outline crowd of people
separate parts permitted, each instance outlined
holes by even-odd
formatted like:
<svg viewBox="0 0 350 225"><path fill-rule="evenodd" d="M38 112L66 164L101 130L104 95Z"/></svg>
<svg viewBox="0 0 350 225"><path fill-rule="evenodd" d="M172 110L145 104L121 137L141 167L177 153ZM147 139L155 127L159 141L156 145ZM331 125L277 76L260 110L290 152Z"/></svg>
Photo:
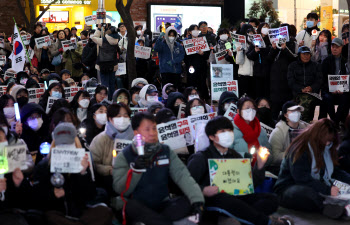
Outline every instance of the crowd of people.
<svg viewBox="0 0 350 225"><path fill-rule="evenodd" d="M333 204L324 200L329 196L336 197L345 191L335 184L342 182L350 185L350 92L329 92L328 75L349 75L347 63L349 24L342 26L342 38L332 38L331 31L318 29L318 15L310 12L307 16L306 28L297 34L296 26L284 23L280 27L288 27L289 41L284 43L270 42L269 34L270 25L253 18L237 27L221 28L215 34L205 21L190 26L181 35L170 23L158 28L160 35L155 37L141 26L135 27L136 40L130 40L124 22L115 27L108 24L98 24L96 31L88 27L78 35L75 28L50 32L39 23L35 24L32 36L27 48L34 50L34 55L24 66L22 71L13 71L9 57L14 47L5 34L0 32L4 44L0 49L0 55L6 56L7 62L1 66L0 131L0 170L4 164L6 146L26 145L26 169L17 168L0 179L0 224L58 225L67 224L144 224L149 225L182 224L219 224L223 221L239 221L243 224L270 225L294 225L292 217L275 215L279 206L295 210L319 212L333 219L349 218L345 204ZM251 158L251 172L255 193L244 195L232 195L211 184L208 160ZM200 138L207 145L198 152L193 144L187 146L187 151L179 153L159 140L157 125L184 118L215 112L217 116L207 121ZM211 100L209 66L217 63L213 54L224 50L226 54L221 64L232 64L240 95L225 90L217 103ZM81 170L77 173L60 173L50 170L54 148L85 149L86 153L81 160ZM137 78L129 84L128 75L116 75L118 63L127 63L128 42L152 48L150 59L136 58ZM187 55L182 41L205 36L210 50ZM247 47L226 48L236 34L246 36ZM77 48L64 51L62 42L76 37ZM249 37L253 34L260 34L265 42L266 48L260 48ZM50 35L51 45L38 48L35 39ZM237 108L235 115L230 118L225 114L233 104ZM122 151L115 152L116 140L126 144ZM45 89L41 95L32 97L32 89ZM77 87L74 96L68 95L67 88ZM25 27L19 27L21 36L27 34ZM276 175L278 179L267 177L267 172ZM185 105L183 117L179 117L182 105ZM271 128L272 132L268 133L263 124ZM140 153L140 136L144 153ZM312 34L316 29L317 37Z"/></svg>

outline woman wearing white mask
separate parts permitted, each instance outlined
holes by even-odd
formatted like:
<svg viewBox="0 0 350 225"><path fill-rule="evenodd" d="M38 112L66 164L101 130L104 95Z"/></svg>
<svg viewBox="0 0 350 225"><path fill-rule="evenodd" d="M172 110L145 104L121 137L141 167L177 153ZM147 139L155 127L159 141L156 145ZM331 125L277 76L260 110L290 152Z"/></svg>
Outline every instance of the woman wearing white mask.
<svg viewBox="0 0 350 225"><path fill-rule="evenodd" d="M264 129L262 129L259 121L256 116L257 107L255 101L248 97L242 97L237 103L237 113L234 119L234 133L235 139L232 148L239 152L243 157L245 153L251 153L252 148L258 149L260 147L265 147L270 149L270 145L268 141L267 135Z"/></svg>
<svg viewBox="0 0 350 225"><path fill-rule="evenodd" d="M22 125L20 121L17 121L16 123L15 114L15 110L14 106L15 100L11 95L6 94L0 97L0 109L2 109L3 113L4 116L6 117L8 129L9 129L15 132L19 135L22 133Z"/></svg>
<svg viewBox="0 0 350 225"><path fill-rule="evenodd" d="M201 99L197 98L190 100L187 104L185 110L185 115L186 117L194 115L198 115L207 113L207 108L206 110L205 104Z"/></svg>
<svg viewBox="0 0 350 225"><path fill-rule="evenodd" d="M87 117L88 110L90 103L90 94L86 91L81 90L77 92L70 104L74 114L75 114L80 122L84 121Z"/></svg>
<svg viewBox="0 0 350 225"><path fill-rule="evenodd" d="M216 46L214 46L213 52L210 56L210 62L214 64L232 64L234 63L233 56L232 48L232 44L229 45L231 46L225 45L228 43L232 43L232 40L231 35L228 29L224 28L222 28L218 30L217 42ZM224 52L222 51L226 51L220 56L219 60L216 60L215 55L215 53Z"/></svg>
<svg viewBox="0 0 350 225"><path fill-rule="evenodd" d="M114 144L116 139L123 140L132 140L134 136L130 121L131 111L127 106L122 103L109 105L107 111L107 121L106 125L105 130L94 138L91 143L90 148L92 155L93 160L96 167L97 175L101 177L104 183L101 183L102 186L106 188L107 192L112 193L112 165Z"/></svg>
<svg viewBox="0 0 350 225"><path fill-rule="evenodd" d="M59 83L52 83L44 93L41 97L39 101L39 105L45 110L46 110L48 99L50 97L59 98L57 99L64 98L65 98L65 92L63 86Z"/></svg>
<svg viewBox="0 0 350 225"><path fill-rule="evenodd" d="M139 95L140 100L138 101L138 105L135 107L142 108L147 108L150 104L154 102L158 102L158 91L155 85L151 84L148 84L143 87L140 92Z"/></svg>
<svg viewBox="0 0 350 225"><path fill-rule="evenodd" d="M303 107L298 105L295 102L289 101L283 105L282 110L282 115L280 116L281 120L276 124L276 128L272 132L270 136L269 141L271 145L271 162L270 166L269 171L277 175L278 175L281 163L283 159L286 150L295 137L297 137L302 131L304 129L309 125L301 120L300 121L301 113L304 109Z"/></svg>
<svg viewBox="0 0 350 225"><path fill-rule="evenodd" d="M139 25L135 27L136 34L136 38L135 43L140 39L142 39L144 42L144 46L148 47L150 45L149 41L150 43L148 35L145 35L144 33L143 26L141 25Z"/></svg>

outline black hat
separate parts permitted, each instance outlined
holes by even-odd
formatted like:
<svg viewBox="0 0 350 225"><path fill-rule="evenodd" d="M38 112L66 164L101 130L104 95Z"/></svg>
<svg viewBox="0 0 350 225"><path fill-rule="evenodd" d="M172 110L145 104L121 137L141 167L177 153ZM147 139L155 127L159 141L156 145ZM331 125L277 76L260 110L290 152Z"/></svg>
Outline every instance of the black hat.
<svg viewBox="0 0 350 225"><path fill-rule="evenodd" d="M69 70L65 69L64 69L62 70L61 70L60 74L61 78L63 74L66 73L70 75L71 75L71 72Z"/></svg>
<svg viewBox="0 0 350 225"><path fill-rule="evenodd" d="M78 29L76 27L72 27L71 30L71 31L76 30Z"/></svg>
<svg viewBox="0 0 350 225"><path fill-rule="evenodd" d="M305 46L300 46L302 47L299 47L298 51L298 55L302 53L311 53L311 51L309 47Z"/></svg>
<svg viewBox="0 0 350 225"><path fill-rule="evenodd" d="M155 86L151 84L148 86L147 92L146 90L146 94L150 94L156 92L158 93L158 91L156 87L157 86Z"/></svg>

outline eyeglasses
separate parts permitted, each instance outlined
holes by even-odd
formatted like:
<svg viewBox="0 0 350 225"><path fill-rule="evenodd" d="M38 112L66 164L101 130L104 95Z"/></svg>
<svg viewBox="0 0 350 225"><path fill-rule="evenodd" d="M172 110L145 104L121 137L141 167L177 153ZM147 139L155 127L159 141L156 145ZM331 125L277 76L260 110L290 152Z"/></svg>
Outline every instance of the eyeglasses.
<svg viewBox="0 0 350 225"><path fill-rule="evenodd" d="M42 118L42 116L40 115L36 115L38 116L32 116L28 117L28 120L32 120Z"/></svg>

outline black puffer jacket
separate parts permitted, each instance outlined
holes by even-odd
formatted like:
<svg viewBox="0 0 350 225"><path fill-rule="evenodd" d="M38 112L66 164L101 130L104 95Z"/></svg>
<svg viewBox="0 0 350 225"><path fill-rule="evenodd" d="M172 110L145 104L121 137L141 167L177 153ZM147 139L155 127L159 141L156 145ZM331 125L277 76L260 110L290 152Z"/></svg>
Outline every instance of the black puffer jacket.
<svg viewBox="0 0 350 225"><path fill-rule="evenodd" d="M329 55L328 57L323 60L321 65L322 65L323 80L322 89L322 93L328 93L329 91L328 79L328 75L334 75L338 73L340 71L336 71L335 57L333 55ZM346 68L345 64L347 63L347 59L343 57L341 57L340 65L341 63L340 73L338 74L347 74L346 72Z"/></svg>
<svg viewBox="0 0 350 225"><path fill-rule="evenodd" d="M264 38L266 44L266 48L260 48L260 51L258 52L255 51L255 45L250 45L246 55L248 59L254 61L253 72L253 76L256 77L265 78L269 78L270 72L271 59L269 58L269 54L271 47L266 40L266 38ZM260 53L260 58L259 56Z"/></svg>
<svg viewBox="0 0 350 225"><path fill-rule="evenodd" d="M295 51L295 47L296 43L294 42L294 38L290 41L286 43L287 47L286 49L271 48L269 56L273 61L271 66L270 77L270 99L273 103L275 102L279 103L279 102L283 103L291 99L292 99L292 91L288 85L288 81L287 77L289 64L296 60Z"/></svg>
<svg viewBox="0 0 350 225"><path fill-rule="evenodd" d="M303 88L310 86L312 89L312 93L319 93L322 83L322 74L321 65L315 62L312 62L311 60L307 63L302 63L300 59L300 58L296 61L291 63L288 68L288 76L287 74L289 88L290 87L292 90L294 98L298 93L301 93Z"/></svg>

